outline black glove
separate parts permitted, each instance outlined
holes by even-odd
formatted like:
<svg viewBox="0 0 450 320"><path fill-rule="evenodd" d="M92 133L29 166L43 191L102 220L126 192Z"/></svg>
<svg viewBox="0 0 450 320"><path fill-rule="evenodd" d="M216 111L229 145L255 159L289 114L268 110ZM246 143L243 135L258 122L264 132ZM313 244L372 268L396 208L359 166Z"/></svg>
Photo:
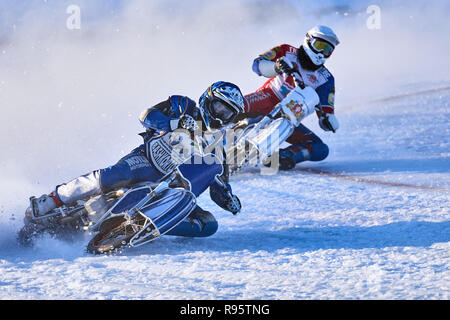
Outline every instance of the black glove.
<svg viewBox="0 0 450 320"><path fill-rule="evenodd" d="M233 214L237 214L241 209L241 203L239 198L235 195L231 195L231 198L228 198L225 205L226 207L225 209Z"/></svg>
<svg viewBox="0 0 450 320"><path fill-rule="evenodd" d="M213 201L222 208L236 215L241 209L241 203L238 197L232 194L231 186L227 183L225 188L221 186L214 182L210 187L210 196Z"/></svg>
<svg viewBox="0 0 450 320"><path fill-rule="evenodd" d="M280 74L286 73L286 74L290 75L294 72L296 71L296 70L293 64L284 57L282 57L276 60L274 68L277 73Z"/></svg>

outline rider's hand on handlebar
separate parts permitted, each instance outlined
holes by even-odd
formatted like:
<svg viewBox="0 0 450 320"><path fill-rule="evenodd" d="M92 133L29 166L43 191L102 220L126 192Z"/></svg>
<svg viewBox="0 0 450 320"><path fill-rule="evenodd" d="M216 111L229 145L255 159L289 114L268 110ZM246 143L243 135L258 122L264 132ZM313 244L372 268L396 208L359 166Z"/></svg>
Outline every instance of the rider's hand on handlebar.
<svg viewBox="0 0 450 320"><path fill-rule="evenodd" d="M191 132L193 132L199 129L199 127L198 125L192 116L188 115L185 114L180 117L178 124L178 128L185 129Z"/></svg>
<svg viewBox="0 0 450 320"><path fill-rule="evenodd" d="M331 131L336 132L336 131L339 127L339 123L335 115L333 114L327 113L323 113L319 118L319 126L325 131Z"/></svg>
<svg viewBox="0 0 450 320"><path fill-rule="evenodd" d="M297 72L297 66L295 65L284 57L282 57L276 60L274 68L277 73L280 74L286 73L286 74L290 75L295 72Z"/></svg>

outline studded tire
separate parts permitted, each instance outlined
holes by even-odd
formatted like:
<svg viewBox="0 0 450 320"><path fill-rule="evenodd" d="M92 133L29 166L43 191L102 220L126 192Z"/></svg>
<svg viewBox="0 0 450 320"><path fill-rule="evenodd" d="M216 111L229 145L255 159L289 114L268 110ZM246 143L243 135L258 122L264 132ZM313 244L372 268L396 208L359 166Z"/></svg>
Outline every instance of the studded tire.
<svg viewBox="0 0 450 320"><path fill-rule="evenodd" d="M94 254L104 254L113 253L124 247L128 246L130 239L134 236L135 232L132 227L132 226L127 220L122 217L117 217L108 222L107 226L102 228L90 241L87 246L87 252Z"/></svg>

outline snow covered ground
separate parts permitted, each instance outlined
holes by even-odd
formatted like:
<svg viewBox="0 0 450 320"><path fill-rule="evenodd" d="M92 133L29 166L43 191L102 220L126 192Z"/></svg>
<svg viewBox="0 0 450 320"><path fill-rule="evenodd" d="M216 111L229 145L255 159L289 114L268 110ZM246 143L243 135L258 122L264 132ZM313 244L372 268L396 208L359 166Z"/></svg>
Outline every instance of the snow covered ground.
<svg viewBox="0 0 450 320"><path fill-rule="evenodd" d="M38 241L34 248L22 248L14 240L30 195L49 191L52 186L74 176L116 161L118 152L131 149L138 140L134 136L139 130L135 119L147 95L135 96L130 84L121 96L96 84L89 76L98 77L91 69L100 60L85 56L81 61L64 62L60 58L66 52L46 39L47 55L38 48L39 66L31 67L34 57L26 53L27 40L4 46L2 66L7 70L0 80L0 93L3 98L2 111L9 116L9 121L2 121L2 148L8 156L0 161L2 173L0 212L0 299L446 299L450 296L450 89L427 91L432 88L449 88L449 78L432 64L432 75L423 76L423 66L417 66L409 73L404 73L404 67L381 69L391 61L377 62L373 57L373 65L350 65L349 56L336 56L332 70L337 80L337 112L341 126L336 134L321 132L315 118L309 117L304 123L327 142L332 152L324 162L299 164L293 171L261 176L259 168L250 168L232 177L233 191L240 196L244 208L236 217L220 209L205 194L200 197L201 206L214 213L219 222L219 232L207 239L188 239L168 236L144 247L132 249L114 256L93 256L85 252L88 236L69 243L47 237ZM236 72L245 92L255 89L263 81L248 70ZM351 53L357 43L344 25L355 22L338 20L337 25L351 44L342 43L342 52ZM253 44L244 46L248 60L236 63L249 69L251 57L265 49ZM162 97L173 92L169 90L170 81L163 77L157 87ZM118 74L127 79L140 72L127 60L131 67L127 74L121 66ZM64 66L82 80L73 80L68 76L55 79ZM104 71L121 60L114 56L97 68ZM181 78L178 90L194 91L194 86ZM87 111L80 105L97 103L87 120L83 121ZM92 55L108 52L101 44L90 48ZM271 34L271 41L285 33L278 24ZM113 146L104 146L113 133L120 137ZM101 79L107 88L119 84L105 76ZM72 47L77 53L84 52L85 46L76 44ZM28 61L29 72L24 74L21 63ZM79 103L76 98L80 92L89 92ZM46 126L46 131L31 120L30 116ZM374 101L401 94L411 94L397 98ZM219 71L237 66L231 64L219 67ZM382 36L369 36L377 44ZM116 121L122 121L124 129L118 129ZM369 50L383 52L377 45ZM381 75L375 73L376 68L385 72ZM364 31L356 30L360 39ZM22 52L25 57L11 56ZM353 57L355 64L362 58ZM220 25L214 32L222 32ZM131 101L127 110L125 101Z"/></svg>

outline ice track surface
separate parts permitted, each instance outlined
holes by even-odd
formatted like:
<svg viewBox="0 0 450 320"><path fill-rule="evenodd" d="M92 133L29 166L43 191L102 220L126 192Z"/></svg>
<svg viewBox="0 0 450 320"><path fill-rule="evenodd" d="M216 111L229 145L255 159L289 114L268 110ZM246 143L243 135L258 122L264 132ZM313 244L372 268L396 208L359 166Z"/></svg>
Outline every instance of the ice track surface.
<svg viewBox="0 0 450 320"><path fill-rule="evenodd" d="M392 99L368 104L363 108L343 108L340 114L341 129L335 135L319 132L316 120L311 117L306 123L330 145L330 157L323 162L298 164L294 171L262 176L258 168L250 168L232 177L232 186L244 205L242 212L234 216L216 207L206 194L201 196L200 203L205 209L213 211L219 221L219 230L214 236L204 239L165 237L144 247L132 249L114 256L93 256L85 252L87 237L68 243L48 238L41 239L33 249L20 248L13 239L20 225L18 216L14 221L9 213L2 211L0 253L0 299L450 299L450 150L449 113L450 91L442 90L408 98ZM423 108L432 108L433 112L423 112Z"/></svg>

